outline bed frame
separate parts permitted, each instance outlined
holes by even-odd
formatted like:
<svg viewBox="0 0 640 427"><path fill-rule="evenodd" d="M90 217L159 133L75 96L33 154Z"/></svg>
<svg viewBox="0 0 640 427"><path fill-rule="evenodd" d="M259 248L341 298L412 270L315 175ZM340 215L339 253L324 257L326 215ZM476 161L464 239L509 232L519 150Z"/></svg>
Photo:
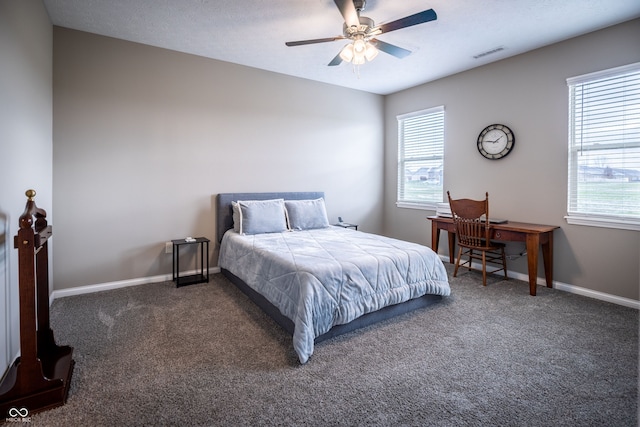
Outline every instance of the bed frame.
<svg viewBox="0 0 640 427"><path fill-rule="evenodd" d="M355 319L349 323L335 326L324 334L315 338L315 344L323 341L381 321L431 305L443 299L441 295L425 295L403 303L385 307L375 312L369 313ZM299 200L324 198L324 192L273 192L269 193L221 193L216 196L217 239L219 244L225 232L233 227L232 207L230 202L240 200L265 200L281 198L288 200ZM225 269L221 269L222 274L233 283L286 331L293 336L294 324L292 320L282 314L279 309L234 274Z"/></svg>

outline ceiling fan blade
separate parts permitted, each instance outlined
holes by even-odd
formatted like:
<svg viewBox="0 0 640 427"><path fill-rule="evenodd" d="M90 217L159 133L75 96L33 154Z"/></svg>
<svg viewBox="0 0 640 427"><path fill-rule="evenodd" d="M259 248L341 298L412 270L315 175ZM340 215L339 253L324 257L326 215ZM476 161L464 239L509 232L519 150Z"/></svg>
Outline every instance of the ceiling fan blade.
<svg viewBox="0 0 640 427"><path fill-rule="evenodd" d="M328 42L345 39L345 37L343 36L336 36L334 37L324 38L318 39L314 39L298 41L286 42L286 46L296 46L312 44Z"/></svg>
<svg viewBox="0 0 640 427"><path fill-rule="evenodd" d="M401 59L411 54L411 51L382 41L377 39L370 39L370 43L379 50L398 58Z"/></svg>
<svg viewBox="0 0 640 427"><path fill-rule="evenodd" d="M396 30L412 26L438 19L437 18L437 15L433 9L429 9L422 12L417 13L379 26L383 33L385 33Z"/></svg>
<svg viewBox="0 0 640 427"><path fill-rule="evenodd" d="M329 66L336 66L342 63L342 57L341 59L340 54L339 52L328 65Z"/></svg>
<svg viewBox="0 0 640 427"><path fill-rule="evenodd" d="M360 25L358 14L354 5L353 0L334 0L335 3L343 17L347 26L347 27L358 26Z"/></svg>

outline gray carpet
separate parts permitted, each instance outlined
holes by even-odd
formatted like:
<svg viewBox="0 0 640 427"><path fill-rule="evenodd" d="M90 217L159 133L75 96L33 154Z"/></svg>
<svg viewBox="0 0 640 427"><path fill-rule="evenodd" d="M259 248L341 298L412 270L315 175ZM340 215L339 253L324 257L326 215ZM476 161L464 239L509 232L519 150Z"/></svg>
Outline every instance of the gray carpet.
<svg viewBox="0 0 640 427"><path fill-rule="evenodd" d="M31 416L32 426L192 426L280 425L357 426L636 426L638 421L638 314L636 310L539 286L537 297L529 297L527 283L490 277L488 287L481 287L481 277L473 272L451 279L453 294L438 304L319 344L308 364L299 366L290 338L220 274L213 275L211 282L176 289L171 282L146 285L59 299L52 306L52 324L58 344L73 345L76 364L67 405Z"/></svg>

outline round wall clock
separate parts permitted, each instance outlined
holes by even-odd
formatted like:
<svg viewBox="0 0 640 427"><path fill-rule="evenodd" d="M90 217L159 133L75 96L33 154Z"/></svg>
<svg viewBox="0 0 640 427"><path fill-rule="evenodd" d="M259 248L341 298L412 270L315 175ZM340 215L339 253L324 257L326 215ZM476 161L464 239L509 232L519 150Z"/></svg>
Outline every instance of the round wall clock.
<svg viewBox="0 0 640 427"><path fill-rule="evenodd" d="M493 160L501 159L510 153L514 146L515 142L515 138L513 133L509 127L499 124L493 124L488 126L479 134L477 142L477 147L479 151L485 158Z"/></svg>

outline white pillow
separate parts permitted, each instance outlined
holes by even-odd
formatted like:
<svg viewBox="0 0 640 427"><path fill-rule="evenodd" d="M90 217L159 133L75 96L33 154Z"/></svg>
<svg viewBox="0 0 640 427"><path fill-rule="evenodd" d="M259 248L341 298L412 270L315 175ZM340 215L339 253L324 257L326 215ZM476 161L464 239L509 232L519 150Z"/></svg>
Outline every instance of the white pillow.
<svg viewBox="0 0 640 427"><path fill-rule="evenodd" d="M285 205L289 222L289 228L293 230L303 230L325 228L330 226L323 197L315 200L286 200Z"/></svg>
<svg viewBox="0 0 640 427"><path fill-rule="evenodd" d="M237 230L240 234L246 234L248 235L255 234L281 232L287 230L286 212L283 199L274 199L270 200L265 200L237 201L238 220L239 226ZM234 217L234 229L236 229L235 222Z"/></svg>
<svg viewBox="0 0 640 427"><path fill-rule="evenodd" d="M240 233L241 222L240 219L240 209L238 204L235 200L231 202L232 206L232 214L234 231L238 233Z"/></svg>

